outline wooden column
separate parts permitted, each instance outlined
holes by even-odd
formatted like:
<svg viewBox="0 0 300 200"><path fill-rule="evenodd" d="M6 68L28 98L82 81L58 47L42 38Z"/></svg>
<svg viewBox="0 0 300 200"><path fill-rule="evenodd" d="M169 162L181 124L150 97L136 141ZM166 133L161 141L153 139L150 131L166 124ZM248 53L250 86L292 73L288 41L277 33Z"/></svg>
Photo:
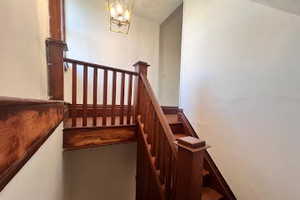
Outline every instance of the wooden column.
<svg viewBox="0 0 300 200"><path fill-rule="evenodd" d="M201 199L201 193L202 187L203 177L202 173L203 165L204 152L207 147L205 142L193 137L185 137L178 139L177 146L178 144L178 150L177 173L177 179L175 187L176 187L176 196L175 200L197 200Z"/></svg>
<svg viewBox="0 0 300 200"><path fill-rule="evenodd" d="M51 100L64 100L64 76L63 55L65 50L67 50L67 46L65 42L59 40L51 39L47 39L46 42L47 53L48 75L48 93Z"/></svg>
<svg viewBox="0 0 300 200"><path fill-rule="evenodd" d="M136 117L139 113L139 105L140 105L139 101L141 92L140 93L141 88L140 77L135 77L134 84L134 94L133 111L133 122L136 122ZM139 73L139 76L142 76L147 77L148 67L150 66L148 63L140 61L138 61L133 65L135 69L135 72Z"/></svg>
<svg viewBox="0 0 300 200"><path fill-rule="evenodd" d="M63 40L64 38L64 29L65 31L64 24L65 21L64 16L64 0L48 0L49 6L49 12L50 18L49 16L50 26L50 37L57 40Z"/></svg>

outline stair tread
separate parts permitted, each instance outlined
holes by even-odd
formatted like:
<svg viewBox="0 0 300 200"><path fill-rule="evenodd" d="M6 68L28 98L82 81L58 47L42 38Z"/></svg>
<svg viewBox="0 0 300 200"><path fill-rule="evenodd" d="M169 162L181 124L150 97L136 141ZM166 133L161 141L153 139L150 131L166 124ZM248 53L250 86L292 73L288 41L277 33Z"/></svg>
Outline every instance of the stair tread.
<svg viewBox="0 0 300 200"><path fill-rule="evenodd" d="M204 187L202 190L202 199L200 200L220 200L223 196L219 193L213 189L208 187Z"/></svg>
<svg viewBox="0 0 300 200"><path fill-rule="evenodd" d="M169 115L165 115L167 119L170 124L176 123L180 123L180 121L178 119L178 115L176 114L167 114Z"/></svg>
<svg viewBox="0 0 300 200"><path fill-rule="evenodd" d="M187 137L190 136L184 133L175 133L174 135L176 140L183 137Z"/></svg>

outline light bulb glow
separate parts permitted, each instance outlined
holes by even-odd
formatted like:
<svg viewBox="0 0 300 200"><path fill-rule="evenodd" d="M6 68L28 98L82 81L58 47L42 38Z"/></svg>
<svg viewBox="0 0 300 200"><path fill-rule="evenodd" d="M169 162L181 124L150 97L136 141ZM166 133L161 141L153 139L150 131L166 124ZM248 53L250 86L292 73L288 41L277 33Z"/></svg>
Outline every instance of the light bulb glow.
<svg viewBox="0 0 300 200"><path fill-rule="evenodd" d="M125 20L129 21L130 19L130 12L127 10L126 9L124 16Z"/></svg>
<svg viewBox="0 0 300 200"><path fill-rule="evenodd" d="M112 7L111 6L110 11L112 17L116 17L117 15L116 11L114 7Z"/></svg>
<svg viewBox="0 0 300 200"><path fill-rule="evenodd" d="M116 9L119 15L123 14L123 8L121 4L119 2L116 6Z"/></svg>

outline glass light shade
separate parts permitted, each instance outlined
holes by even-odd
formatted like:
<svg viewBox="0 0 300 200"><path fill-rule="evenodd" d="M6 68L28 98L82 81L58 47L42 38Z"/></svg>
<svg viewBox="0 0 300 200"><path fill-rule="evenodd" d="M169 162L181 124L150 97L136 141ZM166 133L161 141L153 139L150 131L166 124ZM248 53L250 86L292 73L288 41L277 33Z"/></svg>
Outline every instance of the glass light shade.
<svg viewBox="0 0 300 200"><path fill-rule="evenodd" d="M130 28L131 20L131 16L133 5L133 0L108 0L108 5L110 17L110 31L113 32L128 34Z"/></svg>

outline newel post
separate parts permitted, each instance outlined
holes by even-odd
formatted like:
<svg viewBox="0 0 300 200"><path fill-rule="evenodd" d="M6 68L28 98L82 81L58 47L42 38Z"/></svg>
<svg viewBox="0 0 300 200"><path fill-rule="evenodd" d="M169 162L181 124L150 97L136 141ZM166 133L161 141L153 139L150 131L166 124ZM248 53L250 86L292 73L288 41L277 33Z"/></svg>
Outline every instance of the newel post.
<svg viewBox="0 0 300 200"><path fill-rule="evenodd" d="M64 100L64 60L63 62L64 55L64 51L68 50L67 49L67 46L65 42L59 40L51 39L47 39L46 42L47 61L48 69L48 93L51 100Z"/></svg>
<svg viewBox="0 0 300 200"><path fill-rule="evenodd" d="M139 108L141 96L141 83L140 76L142 76L147 77L148 67L150 66L148 63L140 61L137 61L133 66L135 69L135 73L136 71L139 75L139 77L136 77L134 81L134 103L133 101L134 119L133 117L134 122L136 122L137 116L139 113Z"/></svg>
<svg viewBox="0 0 300 200"><path fill-rule="evenodd" d="M177 178L175 188L176 186L176 196L175 200L197 200L201 199L201 194L203 178L202 172L203 168L204 150L208 148L205 142L193 137L184 137L179 139L176 143L178 146L178 150L177 173Z"/></svg>

